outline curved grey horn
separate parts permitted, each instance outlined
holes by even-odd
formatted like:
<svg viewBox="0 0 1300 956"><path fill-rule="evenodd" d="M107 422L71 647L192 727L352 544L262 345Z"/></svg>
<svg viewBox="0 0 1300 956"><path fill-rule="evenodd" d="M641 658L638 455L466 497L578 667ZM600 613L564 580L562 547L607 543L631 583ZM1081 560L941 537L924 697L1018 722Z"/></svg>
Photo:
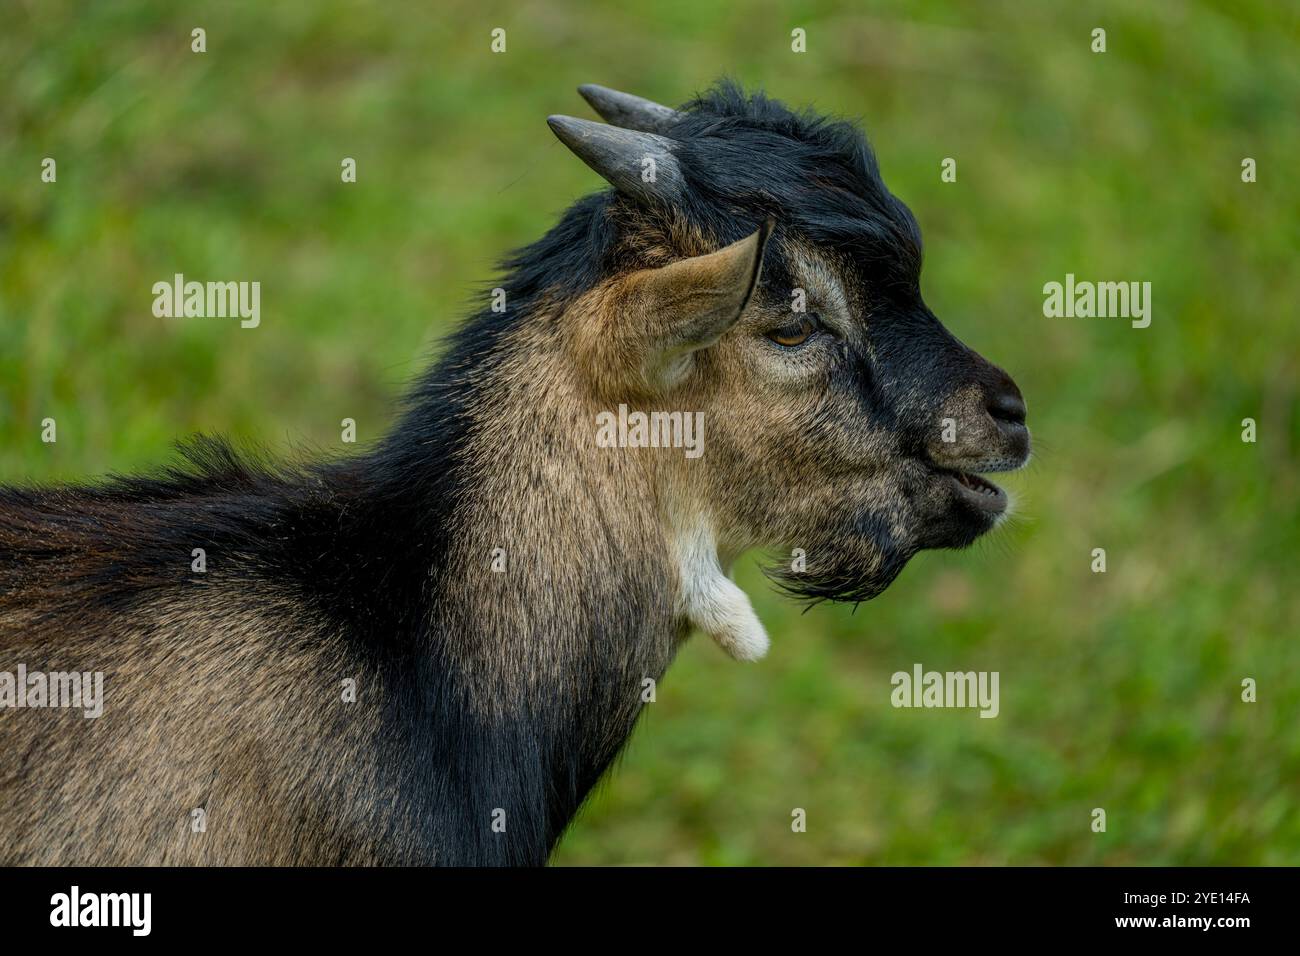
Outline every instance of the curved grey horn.
<svg viewBox="0 0 1300 956"><path fill-rule="evenodd" d="M631 130L561 115L552 115L546 120L558 139L595 171L621 192L642 200L670 200L682 191L684 184L680 167L673 153L673 141L656 134Z"/></svg>
<svg viewBox="0 0 1300 956"><path fill-rule="evenodd" d="M675 110L644 98L595 84L584 84L578 88L578 92L600 116L610 124L628 129L659 134L667 133L684 115Z"/></svg>

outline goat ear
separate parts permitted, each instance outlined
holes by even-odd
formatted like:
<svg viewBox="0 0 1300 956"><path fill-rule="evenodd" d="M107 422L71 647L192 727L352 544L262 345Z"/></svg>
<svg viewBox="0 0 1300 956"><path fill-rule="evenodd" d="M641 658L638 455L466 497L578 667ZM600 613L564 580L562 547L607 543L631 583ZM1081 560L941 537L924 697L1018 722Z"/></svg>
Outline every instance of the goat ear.
<svg viewBox="0 0 1300 956"><path fill-rule="evenodd" d="M603 336L601 364L607 368L612 365L632 374L635 384L657 391L674 386L689 374L693 353L713 345L740 317L759 282L764 251L774 224L769 219L755 233L718 251L631 274L619 285L613 307L617 314Z"/></svg>

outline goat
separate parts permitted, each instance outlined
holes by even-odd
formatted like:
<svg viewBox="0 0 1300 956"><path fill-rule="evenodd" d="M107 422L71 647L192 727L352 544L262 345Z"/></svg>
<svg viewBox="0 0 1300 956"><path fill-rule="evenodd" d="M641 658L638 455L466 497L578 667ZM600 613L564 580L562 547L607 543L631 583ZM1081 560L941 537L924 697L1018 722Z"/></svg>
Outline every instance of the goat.
<svg viewBox="0 0 1300 956"><path fill-rule="evenodd" d="M7 864L541 864L635 727L646 678L659 679L690 632L700 630L739 660L763 656L768 636L728 571L742 551L802 548L803 564L771 571L779 586L800 600L864 601L882 592L918 550L964 547L994 526L1008 505L1004 492L976 473L1019 468L1029 455L1024 402L1010 377L952 337L920 299L921 234L911 213L882 183L873 154L856 126L800 112L725 80L678 110L594 85L580 91L608 124L551 116L553 133L614 188L578 200L548 234L504 262L505 313L484 308L452 335L444 356L413 387L393 429L372 448L344 460L275 467L206 436L183 443L181 461L151 474L81 486L0 488L0 650L10 663L0 678L0 862ZM103 672L102 717L21 706L31 673ZM697 415L701 455L643 438L646 411ZM615 441L597 441L598 422L622 408Z"/></svg>

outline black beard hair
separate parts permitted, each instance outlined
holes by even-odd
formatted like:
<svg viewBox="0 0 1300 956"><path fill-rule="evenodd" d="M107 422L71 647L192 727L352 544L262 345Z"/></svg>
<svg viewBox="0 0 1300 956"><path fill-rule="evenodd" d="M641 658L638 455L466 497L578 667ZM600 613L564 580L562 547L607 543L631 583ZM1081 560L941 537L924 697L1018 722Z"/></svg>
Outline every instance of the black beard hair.
<svg viewBox="0 0 1300 956"><path fill-rule="evenodd" d="M916 545L898 540L881 514L869 513L859 518L857 531L850 535L839 533L828 534L805 548L808 559L808 569L796 572L790 568L788 560L763 567L764 573L780 591L809 607L825 601L859 604L878 596L892 583L909 560L919 549ZM874 571L866 571L869 557L878 557L879 561Z"/></svg>

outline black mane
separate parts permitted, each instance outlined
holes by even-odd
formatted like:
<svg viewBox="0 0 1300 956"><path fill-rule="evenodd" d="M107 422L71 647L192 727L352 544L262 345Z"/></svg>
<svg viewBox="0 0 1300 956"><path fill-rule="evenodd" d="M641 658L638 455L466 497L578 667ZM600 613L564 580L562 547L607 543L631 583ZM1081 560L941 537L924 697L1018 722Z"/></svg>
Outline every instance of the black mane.
<svg viewBox="0 0 1300 956"><path fill-rule="evenodd" d="M731 242L749 233L767 216L812 242L838 251L847 262L865 270L873 284L915 289L921 262L921 233L909 209L884 186L875 155L857 125L804 110L797 112L759 92L749 93L726 79L685 105L684 118L667 134L682 144L679 154L690 189L684 211L722 241Z"/></svg>

